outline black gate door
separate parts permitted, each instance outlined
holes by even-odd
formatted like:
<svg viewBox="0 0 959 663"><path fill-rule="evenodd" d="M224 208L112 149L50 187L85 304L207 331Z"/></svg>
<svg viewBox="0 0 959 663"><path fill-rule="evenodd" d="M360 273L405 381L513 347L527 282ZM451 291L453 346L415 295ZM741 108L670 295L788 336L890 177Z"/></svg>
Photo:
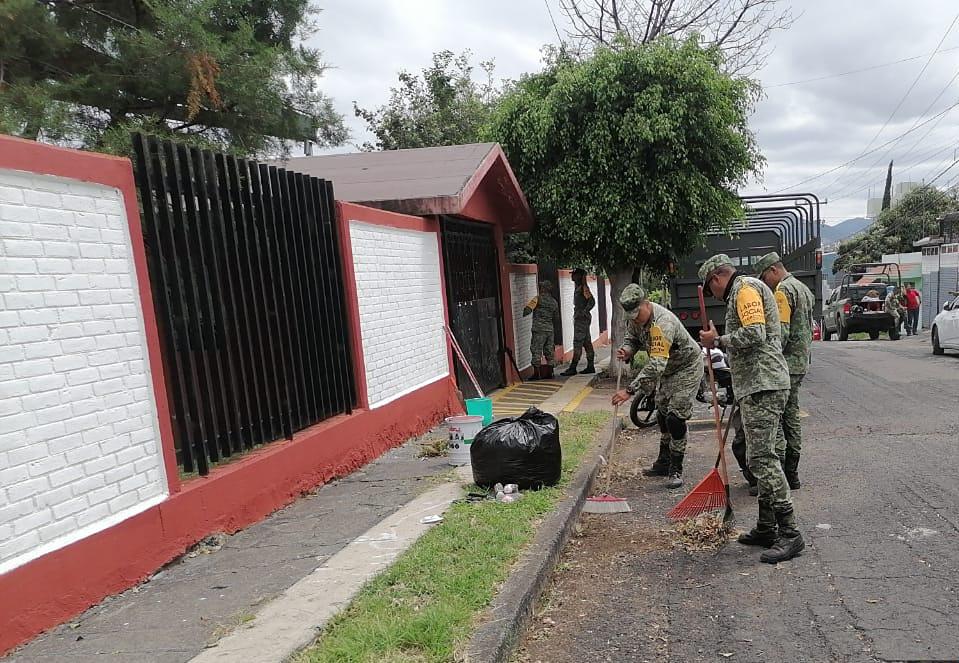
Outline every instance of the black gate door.
<svg viewBox="0 0 959 663"><path fill-rule="evenodd" d="M485 224L443 217L441 228L450 325L476 378L485 394L504 385L503 358L504 341L498 258L492 227ZM454 362L457 382L462 392L470 398L477 395L465 370L454 354Z"/></svg>

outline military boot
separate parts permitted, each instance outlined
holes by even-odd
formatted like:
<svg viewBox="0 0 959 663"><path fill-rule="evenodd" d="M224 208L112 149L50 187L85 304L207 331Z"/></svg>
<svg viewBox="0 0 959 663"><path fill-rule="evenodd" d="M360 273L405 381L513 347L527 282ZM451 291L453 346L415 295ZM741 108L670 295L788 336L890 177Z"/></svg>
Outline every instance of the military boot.
<svg viewBox="0 0 959 663"><path fill-rule="evenodd" d="M659 454L656 460L650 468L641 472L645 476L669 476L670 458L669 441L660 441Z"/></svg>
<svg viewBox="0 0 959 663"><path fill-rule="evenodd" d="M790 506L788 510L776 513L776 520L779 528L778 537L772 547L762 553L760 560L765 563L773 564L789 560L803 552L805 546L803 538L797 529L793 510Z"/></svg>
<svg viewBox="0 0 959 663"><path fill-rule="evenodd" d="M578 374L578 372L575 367L575 364L571 364L566 371L559 374L562 376L574 376Z"/></svg>
<svg viewBox="0 0 959 663"><path fill-rule="evenodd" d="M790 490L796 490L801 488L801 484L798 473L798 468L800 457L799 453L793 452L787 449L784 465L784 471Z"/></svg>
<svg viewBox="0 0 959 663"><path fill-rule="evenodd" d="M667 488L671 489L680 488L683 484L683 478L682 480L684 453L670 452L670 458L669 479L666 485Z"/></svg>
<svg viewBox="0 0 959 663"><path fill-rule="evenodd" d="M589 360L585 368L581 371L578 372L581 374L591 374L596 373L593 360Z"/></svg>
<svg viewBox="0 0 959 663"><path fill-rule="evenodd" d="M759 503L759 515L757 521L757 525L748 532L740 535L737 540L743 545L760 546L764 548L768 548L774 545L777 539L777 526L774 512L771 506L768 502L764 501Z"/></svg>

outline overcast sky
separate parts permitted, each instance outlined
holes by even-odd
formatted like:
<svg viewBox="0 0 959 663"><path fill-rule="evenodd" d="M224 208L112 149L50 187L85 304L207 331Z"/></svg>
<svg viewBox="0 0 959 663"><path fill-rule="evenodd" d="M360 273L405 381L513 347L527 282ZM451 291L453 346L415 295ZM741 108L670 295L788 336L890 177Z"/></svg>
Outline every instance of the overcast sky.
<svg viewBox="0 0 959 663"><path fill-rule="evenodd" d="M881 196L887 162L895 158L894 181L930 181L953 163L959 142L959 108L929 120L959 101L959 63L959 20L947 31L959 12L957 0L784 0L799 16L792 28L773 37L775 49L765 68L756 75L765 87L765 96L750 121L768 162L760 181L745 189L749 194L784 189L810 191L831 202L823 211L828 223L864 214L870 186L874 196ZM399 70L421 71L435 51L471 49L475 61L494 59L499 77L512 78L540 68L540 47L558 41L543 0L321 0L320 31L310 43L322 49L331 69L322 81L322 89L334 99L359 144L368 138L364 124L352 115L353 100L368 108L385 102ZM852 164L806 183L800 182L860 156L872 140L871 153ZM958 166L939 176L938 185L959 182ZM565 21L556 0L548 0L562 36ZM841 73L876 66L868 71L835 77ZM929 58L946 34L940 53ZM892 114L892 118L877 138L873 139ZM926 121L900 140L894 139ZM875 67L907 58L907 62ZM909 92L928 60L928 66Z"/></svg>

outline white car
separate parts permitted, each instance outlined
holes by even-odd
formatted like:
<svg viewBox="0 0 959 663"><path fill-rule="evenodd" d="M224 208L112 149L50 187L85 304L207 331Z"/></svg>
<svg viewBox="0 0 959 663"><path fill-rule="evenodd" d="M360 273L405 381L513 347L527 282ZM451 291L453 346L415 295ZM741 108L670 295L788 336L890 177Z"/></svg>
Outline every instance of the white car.
<svg viewBox="0 0 959 663"><path fill-rule="evenodd" d="M936 315L933 321L931 334L933 353L937 355L943 354L945 350L959 350L959 295L954 300L945 302L942 311Z"/></svg>

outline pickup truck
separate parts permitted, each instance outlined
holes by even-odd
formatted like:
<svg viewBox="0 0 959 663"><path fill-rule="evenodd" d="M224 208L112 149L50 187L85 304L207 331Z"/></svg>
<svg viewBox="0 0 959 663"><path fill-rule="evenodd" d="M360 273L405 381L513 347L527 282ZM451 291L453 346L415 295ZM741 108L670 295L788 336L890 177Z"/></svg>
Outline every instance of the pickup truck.
<svg viewBox="0 0 959 663"><path fill-rule="evenodd" d="M824 340L829 341L835 333L839 341L846 341L851 333L867 332L872 340L878 339L881 333L887 333L890 340L900 340L900 331L893 315L885 311L885 299L888 286L901 287L901 279L898 265L894 263L874 263L852 266L837 288L833 290L823 307L821 324Z"/></svg>

